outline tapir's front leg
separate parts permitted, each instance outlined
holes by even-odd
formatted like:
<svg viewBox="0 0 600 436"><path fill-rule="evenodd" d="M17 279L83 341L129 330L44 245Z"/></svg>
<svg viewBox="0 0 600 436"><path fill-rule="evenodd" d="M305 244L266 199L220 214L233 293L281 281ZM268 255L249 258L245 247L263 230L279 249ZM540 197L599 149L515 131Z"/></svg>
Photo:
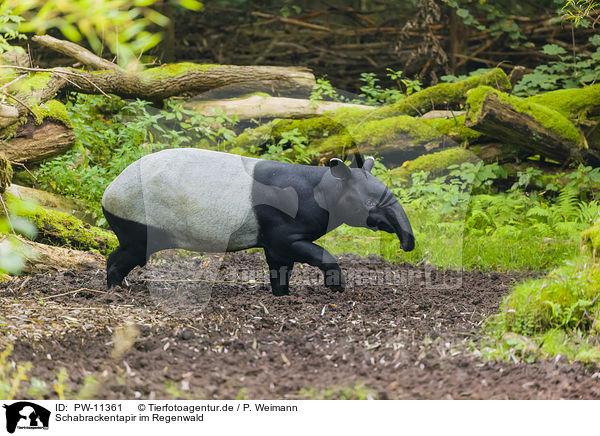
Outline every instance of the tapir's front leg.
<svg viewBox="0 0 600 436"><path fill-rule="evenodd" d="M323 248L312 242L308 241L295 241L290 246L289 257L296 261L303 262L321 269L324 275L324 284L334 291L341 292L345 290L345 280L341 270L337 262L333 256Z"/></svg>
<svg viewBox="0 0 600 436"><path fill-rule="evenodd" d="M276 296L280 296L289 295L289 281L294 262L289 260L286 256L279 256L271 250L265 249L265 253L270 272L270 280L273 294Z"/></svg>

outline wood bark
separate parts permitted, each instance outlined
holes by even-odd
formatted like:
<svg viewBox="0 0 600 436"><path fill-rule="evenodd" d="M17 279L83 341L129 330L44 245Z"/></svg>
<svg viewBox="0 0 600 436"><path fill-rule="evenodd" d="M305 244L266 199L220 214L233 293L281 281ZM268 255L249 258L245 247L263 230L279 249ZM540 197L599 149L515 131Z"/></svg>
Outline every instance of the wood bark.
<svg viewBox="0 0 600 436"><path fill-rule="evenodd" d="M49 118L45 119L41 125L37 125L31 116L29 117L27 123L19 128L14 138L8 141L4 141L0 142L0 152L4 153L9 161L24 164L33 164L38 163L46 159L59 155L69 150L73 145L75 141L75 137L72 131L60 122Z"/></svg>
<svg viewBox="0 0 600 436"><path fill-rule="evenodd" d="M530 155L539 154L560 162L564 162L571 159L582 160L582 151L579 145L566 138L559 133L544 126L537 121L529 114L522 112L517 112L510 104L503 104L494 93L488 93L481 108L481 113L473 122L467 114L465 126L482 133L507 145L515 146Z"/></svg>
<svg viewBox="0 0 600 436"><path fill-rule="evenodd" d="M83 251L43 244L27 240L23 238L19 238L21 242L27 249L28 253L25 259L24 273L33 274L61 270L68 270L105 269L105 258L99 253L88 251Z"/></svg>

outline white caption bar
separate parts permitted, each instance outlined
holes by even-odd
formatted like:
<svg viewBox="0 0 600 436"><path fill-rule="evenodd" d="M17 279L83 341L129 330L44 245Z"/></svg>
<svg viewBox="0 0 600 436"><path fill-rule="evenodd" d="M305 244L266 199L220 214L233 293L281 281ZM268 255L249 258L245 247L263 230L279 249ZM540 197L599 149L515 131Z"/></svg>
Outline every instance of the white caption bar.
<svg viewBox="0 0 600 436"><path fill-rule="evenodd" d="M115 434L142 434L147 435L171 433L191 434L290 435L300 434L306 436L326 434L361 435L394 434L418 435L429 434L493 435L498 434L582 434L584 430L595 431L594 421L588 418L594 416L598 408L598 402L514 401L300 401L165 401L161 400L95 401L37 401L15 400L1 402L6 413L0 413L2 431L21 436L71 435L84 436Z"/></svg>

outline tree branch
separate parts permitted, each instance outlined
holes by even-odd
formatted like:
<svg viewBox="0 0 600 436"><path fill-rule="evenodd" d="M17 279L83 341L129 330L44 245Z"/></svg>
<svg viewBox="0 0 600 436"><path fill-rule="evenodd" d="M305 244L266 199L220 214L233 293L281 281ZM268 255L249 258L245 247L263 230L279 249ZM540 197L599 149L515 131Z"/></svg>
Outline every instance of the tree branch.
<svg viewBox="0 0 600 436"><path fill-rule="evenodd" d="M31 37L33 41L53 50L75 59L79 61L85 65L97 70L111 70L124 72L124 70L117 65L94 54L88 50L74 43L58 39L48 35L39 35Z"/></svg>

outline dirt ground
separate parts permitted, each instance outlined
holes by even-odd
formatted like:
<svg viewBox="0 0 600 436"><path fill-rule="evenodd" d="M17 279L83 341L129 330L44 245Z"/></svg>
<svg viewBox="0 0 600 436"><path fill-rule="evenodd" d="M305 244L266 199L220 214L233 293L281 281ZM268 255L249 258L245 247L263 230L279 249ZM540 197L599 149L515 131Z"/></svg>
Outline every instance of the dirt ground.
<svg viewBox="0 0 600 436"><path fill-rule="evenodd" d="M568 363L561 359L530 364L482 360L476 352L483 320L497 309L509 286L524 276L474 272L440 272L431 268L391 264L374 257L341 256L341 266L348 272L350 285L344 293L333 293L321 285L318 270L307 266L294 271L290 296L274 297L263 281L267 270L261 251L207 257L165 253L145 268L133 270L128 279L129 287L106 292L104 270L78 272L68 271L18 278L0 285L2 338L15 344L11 360L34 363L28 376L45 380L51 387L61 367L67 368L69 394L111 399L158 398L234 399L364 398L395 399L519 399L600 398L599 368ZM99 382L81 390L86 375L91 375Z"/></svg>

